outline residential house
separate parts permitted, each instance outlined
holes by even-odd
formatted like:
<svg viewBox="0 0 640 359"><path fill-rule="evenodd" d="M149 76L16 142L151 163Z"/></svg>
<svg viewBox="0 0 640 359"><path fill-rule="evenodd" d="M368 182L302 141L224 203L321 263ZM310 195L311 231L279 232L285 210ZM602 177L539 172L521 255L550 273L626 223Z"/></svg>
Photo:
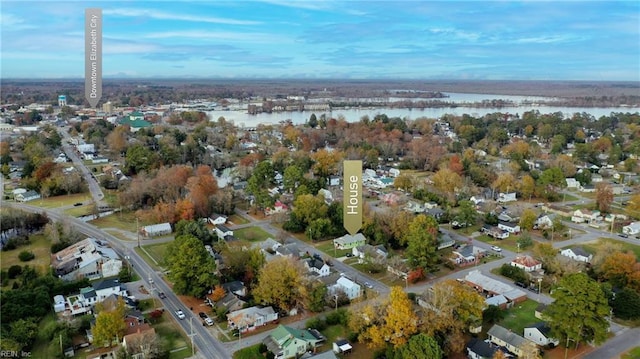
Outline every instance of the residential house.
<svg viewBox="0 0 640 359"><path fill-rule="evenodd" d="M578 181L574 178L567 178L565 179L566 183L566 188L569 189L580 189L581 187L581 185L579 181Z"/></svg>
<svg viewBox="0 0 640 359"><path fill-rule="evenodd" d="M441 230L438 234L437 239L437 250L440 250L446 248L451 247L455 245L455 241L451 236L449 233L441 232Z"/></svg>
<svg viewBox="0 0 640 359"><path fill-rule="evenodd" d="M338 359L338 358L334 353L333 351L329 350L318 354L311 353L307 353L301 356L300 359Z"/></svg>
<svg viewBox="0 0 640 359"><path fill-rule="evenodd" d="M332 343L332 347L334 352L340 354L349 354L352 350L353 348L351 344L345 339L337 339L336 341Z"/></svg>
<svg viewBox="0 0 640 359"><path fill-rule="evenodd" d="M509 222L499 221L498 226L499 229L506 231L513 234L518 234L521 230L520 226L518 224Z"/></svg>
<svg viewBox="0 0 640 359"><path fill-rule="evenodd" d="M355 247L364 245L366 243L366 239L362 233L358 233L354 235L348 234L341 237L337 238L333 240L334 246L337 249L342 250L347 249L351 249Z"/></svg>
<svg viewBox="0 0 640 359"><path fill-rule="evenodd" d="M316 274L317 276L322 277L328 276L330 273L330 268L325 261L314 257L304 260L304 264L308 271Z"/></svg>
<svg viewBox="0 0 640 359"><path fill-rule="evenodd" d="M436 208L429 208L425 209L424 213L432 217L438 221L439 221L441 217L445 214L445 211L440 208Z"/></svg>
<svg viewBox="0 0 640 359"><path fill-rule="evenodd" d="M561 250L560 254L562 255L570 258L577 261L588 263L592 260L593 256L593 255L587 252L581 247L574 247L572 248L568 248Z"/></svg>
<svg viewBox="0 0 640 359"><path fill-rule="evenodd" d="M246 304L246 302L240 299L235 295L231 293L227 293L223 298L214 303L208 296L206 302L213 307L218 309L222 308L228 312L231 312L242 309Z"/></svg>
<svg viewBox="0 0 640 359"><path fill-rule="evenodd" d="M624 226L622 229L622 233L629 235L636 235L640 234L640 221L636 221L638 222L633 222L628 225Z"/></svg>
<svg viewBox="0 0 640 359"><path fill-rule="evenodd" d="M506 348L510 352L520 357L524 354L524 349L528 341L521 336L507 329L496 324L491 327L487 333L490 341L495 344Z"/></svg>
<svg viewBox="0 0 640 359"><path fill-rule="evenodd" d="M544 213L539 215L534 224L534 228L537 229L548 229L553 227L553 223L554 219L558 216L554 213Z"/></svg>
<svg viewBox="0 0 640 359"><path fill-rule="evenodd" d="M353 300L361 296L362 292L361 286L358 284L343 276L339 277L335 284L329 288L329 293L333 295L340 291L345 293L349 300Z"/></svg>
<svg viewBox="0 0 640 359"><path fill-rule="evenodd" d="M458 248L453 250L452 255L452 259L457 265L462 266L472 265L474 264L486 255L486 250L483 249L470 244L464 245Z"/></svg>
<svg viewBox="0 0 640 359"><path fill-rule="evenodd" d="M145 226L141 230L142 235L146 237L152 237L159 236L168 235L172 233L172 229L171 224L167 222L168 223L163 223Z"/></svg>
<svg viewBox="0 0 640 359"><path fill-rule="evenodd" d="M330 205L334 200L332 192L326 189L320 189L318 192L318 194L322 195L326 204Z"/></svg>
<svg viewBox="0 0 640 359"><path fill-rule="evenodd" d="M276 201L273 207L265 209L265 214L268 215L272 215L278 213L284 213L288 211L288 206L278 200L279 201Z"/></svg>
<svg viewBox="0 0 640 359"><path fill-rule="evenodd" d="M233 231L223 224L220 224L215 226L215 231L217 236L219 240L227 240L228 237L233 237L234 233Z"/></svg>
<svg viewBox="0 0 640 359"><path fill-rule="evenodd" d="M559 345L559 340L550 337L551 328L544 322L539 322L531 326L524 328L524 338L525 338L541 346L546 346L552 344L555 346Z"/></svg>
<svg viewBox="0 0 640 359"><path fill-rule="evenodd" d="M592 193L596 191L596 189L594 185L592 184L586 184L580 187L580 191L584 193Z"/></svg>
<svg viewBox="0 0 640 359"><path fill-rule="evenodd" d="M128 297L127 288L116 279L110 279L95 283L90 287L81 288L79 294L71 295L66 298L65 309L63 315L72 316L83 315L92 311L94 306L98 303L105 301L115 295L124 298Z"/></svg>
<svg viewBox="0 0 640 359"><path fill-rule="evenodd" d="M546 204L542 206L542 210L546 211L547 212L551 212L561 216L566 217L572 216L574 212L572 208L567 206L564 206L556 204Z"/></svg>
<svg viewBox="0 0 640 359"><path fill-rule="evenodd" d="M257 328L278 320L278 313L274 311L271 306L265 307L254 306L252 307L246 308L234 311L227 314L227 321L230 328L237 329L242 333L255 330Z"/></svg>
<svg viewBox="0 0 640 359"><path fill-rule="evenodd" d="M149 343L156 339L156 334L155 329L149 326L149 327L144 329L140 328L134 333L126 334L123 338L122 345L126 352L133 359L146 359L144 352L140 349L147 347L147 343Z"/></svg>
<svg viewBox="0 0 640 359"><path fill-rule="evenodd" d="M51 265L56 275L63 280L68 281L84 278L95 279L103 277L109 277L118 275L122 267L122 261L118 255L112 248L108 247L101 241L91 238L87 238L68 247L56 253L51 256Z"/></svg>
<svg viewBox="0 0 640 359"><path fill-rule="evenodd" d="M222 288L228 293L231 293L237 296L242 297L246 297L247 295L247 289L243 282L239 281L231 281L233 282L229 282L222 284Z"/></svg>
<svg viewBox="0 0 640 359"><path fill-rule="evenodd" d="M528 255L521 255L523 256L518 256L510 262L510 265L519 268L523 269L525 272L529 272L541 270L542 266L542 263Z"/></svg>
<svg viewBox="0 0 640 359"><path fill-rule="evenodd" d="M494 356L497 350L500 350L500 347L490 342L486 342L480 339L476 338L472 338L466 345L466 349L469 359L492 359Z"/></svg>
<svg viewBox="0 0 640 359"><path fill-rule="evenodd" d="M578 209L573 212L571 219L572 222L579 223L583 223L585 222L590 223L599 220L600 216L600 211L592 211L585 209Z"/></svg>
<svg viewBox="0 0 640 359"><path fill-rule="evenodd" d="M19 193L14 196L15 200L18 202L26 202L34 200L41 198L40 193L39 195L36 191L30 190L23 193Z"/></svg>
<svg viewBox="0 0 640 359"><path fill-rule="evenodd" d="M517 201L516 194L517 193L513 192L511 193L499 193L497 201L500 203L505 203L515 201Z"/></svg>
<svg viewBox="0 0 640 359"><path fill-rule="evenodd" d="M485 303L486 307L493 305L502 309L507 309L509 304L509 301L505 296L501 295L495 295L485 299Z"/></svg>
<svg viewBox="0 0 640 359"><path fill-rule="evenodd" d="M494 296L495 295L502 295L509 300L510 303L518 303L527 299L526 293L523 291L510 285L484 275L478 270L473 270L466 275L464 279L466 283L474 287L478 291L484 295Z"/></svg>
<svg viewBox="0 0 640 359"><path fill-rule="evenodd" d="M384 259L388 257L388 253L384 245L380 245L374 246L367 244L365 244L352 248L352 254L359 259L359 262L362 263L365 258L368 257L373 260L380 260Z"/></svg>
<svg viewBox="0 0 640 359"><path fill-rule="evenodd" d="M270 333L263 341L269 351L274 354L275 359L281 359L296 358L304 354L309 351L314 351L322 342L326 340L320 333L315 330L302 330L287 326L280 325Z"/></svg>
<svg viewBox="0 0 640 359"><path fill-rule="evenodd" d="M278 246L275 251L276 255L284 256L289 257L296 259L300 258L305 255L305 252L300 249L295 243L289 243L287 244Z"/></svg>
<svg viewBox="0 0 640 359"><path fill-rule="evenodd" d="M215 226L218 225L224 225L227 221L227 217L222 215L214 215L209 218L208 219L209 223Z"/></svg>
<svg viewBox="0 0 640 359"><path fill-rule="evenodd" d="M491 237L495 239L505 239L509 237L510 233L510 232L507 231L500 228L496 226L484 225L480 230L485 233L490 237Z"/></svg>

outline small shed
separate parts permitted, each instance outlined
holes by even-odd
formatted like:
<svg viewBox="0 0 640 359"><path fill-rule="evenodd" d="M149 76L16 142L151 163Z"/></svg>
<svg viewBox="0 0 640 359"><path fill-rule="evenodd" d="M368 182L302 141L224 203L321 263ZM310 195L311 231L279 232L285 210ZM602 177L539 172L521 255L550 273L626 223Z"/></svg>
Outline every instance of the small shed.
<svg viewBox="0 0 640 359"><path fill-rule="evenodd" d="M54 303L54 312L59 313L59 312L63 312L65 309L65 300L64 296L60 295L57 295L53 297Z"/></svg>

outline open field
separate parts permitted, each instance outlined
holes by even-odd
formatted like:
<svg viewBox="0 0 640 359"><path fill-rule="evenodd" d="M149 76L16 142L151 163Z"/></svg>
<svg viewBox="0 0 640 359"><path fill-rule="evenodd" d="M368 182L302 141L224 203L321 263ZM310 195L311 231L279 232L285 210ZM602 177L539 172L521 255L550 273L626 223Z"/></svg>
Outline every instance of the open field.
<svg viewBox="0 0 640 359"><path fill-rule="evenodd" d="M93 209L91 204L86 204L81 206L76 206L69 208L65 209L64 212L67 215L74 217L80 217L92 214Z"/></svg>
<svg viewBox="0 0 640 359"><path fill-rule="evenodd" d="M601 237L597 241L587 242L582 245L588 252L596 254L598 250L604 243L609 243L616 244L620 245L624 251L630 251L634 253L636 257L640 259L640 240L638 241L638 245L636 245L621 241L618 241L614 239Z"/></svg>
<svg viewBox="0 0 640 359"><path fill-rule="evenodd" d="M273 236L259 227L252 226L254 227L248 227L240 229L234 230L234 236L241 240L245 240L249 242L256 242L263 241Z"/></svg>
<svg viewBox="0 0 640 359"><path fill-rule="evenodd" d="M14 265L22 265L20 266L28 265L34 267L41 274L47 271L51 262L50 254L51 244L49 240L42 234L38 234L30 236L30 244L25 246L21 246L13 250L0 252L0 267L5 270ZM36 256L33 260L26 262L21 262L18 257L19 253L23 251L27 251L31 252Z"/></svg>
<svg viewBox="0 0 640 359"><path fill-rule="evenodd" d="M249 223L249 221L243 217L235 214L233 215L232 215L227 218L227 222L232 224L233 225L240 225Z"/></svg>
<svg viewBox="0 0 640 359"><path fill-rule="evenodd" d="M625 353L621 356L621 359L636 359L640 358L640 347L636 347Z"/></svg>
<svg viewBox="0 0 640 359"><path fill-rule="evenodd" d="M103 216L97 219L89 222L92 224L100 228L116 228L131 232L136 234L136 218L135 213L131 212L120 212L107 216ZM145 223L139 220L138 226L139 228L152 223Z"/></svg>
<svg viewBox="0 0 640 359"><path fill-rule="evenodd" d="M89 193L77 193L79 194L64 195L35 200L29 202L29 204L35 206L49 209L52 208L57 208L61 207L72 206L76 203L81 203L90 202L92 199Z"/></svg>
<svg viewBox="0 0 640 359"><path fill-rule="evenodd" d="M240 350L234 353L233 356L234 359L252 359L259 358L263 357L259 352L260 343L252 346Z"/></svg>

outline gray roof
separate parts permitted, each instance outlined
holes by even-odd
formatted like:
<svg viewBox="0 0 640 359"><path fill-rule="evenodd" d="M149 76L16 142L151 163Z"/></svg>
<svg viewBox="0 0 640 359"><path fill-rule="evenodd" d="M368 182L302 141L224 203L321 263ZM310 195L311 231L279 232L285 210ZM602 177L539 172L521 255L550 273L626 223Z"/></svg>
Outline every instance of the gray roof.
<svg viewBox="0 0 640 359"><path fill-rule="evenodd" d="M588 257L592 254L590 254L583 249L585 248L579 247L572 247L574 248L570 248L575 255L577 255L585 257Z"/></svg>
<svg viewBox="0 0 640 359"><path fill-rule="evenodd" d="M477 338L472 338L466 345L467 349L472 352L483 358L493 358L494 355L497 349L498 348L489 343L484 342L484 341Z"/></svg>
<svg viewBox="0 0 640 359"><path fill-rule="evenodd" d="M544 336L548 337L551 331L551 328L544 322L538 322L530 326L524 327L527 328L535 328L539 330Z"/></svg>
<svg viewBox="0 0 640 359"><path fill-rule="evenodd" d="M486 334L497 338L518 348L520 348L527 343L527 340L521 336L517 334L512 332L512 331L498 325L493 325Z"/></svg>
<svg viewBox="0 0 640 359"><path fill-rule="evenodd" d="M94 284L93 285L94 290L98 290L112 288L117 286L120 287L121 285L118 279L107 279L98 282Z"/></svg>

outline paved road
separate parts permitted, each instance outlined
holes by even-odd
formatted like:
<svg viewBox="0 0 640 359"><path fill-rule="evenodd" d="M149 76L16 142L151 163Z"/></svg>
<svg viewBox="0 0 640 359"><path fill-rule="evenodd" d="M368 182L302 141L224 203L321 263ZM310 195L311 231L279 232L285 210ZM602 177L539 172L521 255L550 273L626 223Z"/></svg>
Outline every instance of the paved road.
<svg viewBox="0 0 640 359"><path fill-rule="evenodd" d="M82 160L78 156L76 151L70 143L71 137L67 131L68 127L62 127L58 129L58 131L62 138L62 148L68 158L72 161L75 166L81 173L85 180L94 201L99 206L106 206L107 204L104 200L104 195L100 186L97 180L87 168Z"/></svg>
<svg viewBox="0 0 640 359"><path fill-rule="evenodd" d="M635 328L631 329L627 329L619 333L614 337L610 339L602 345L583 357L583 359L612 359L619 358L621 354L635 347L640 346L640 328Z"/></svg>
<svg viewBox="0 0 640 359"><path fill-rule="evenodd" d="M166 298L161 300L164 306L174 317L183 330L188 334L193 333L193 342L199 353L207 359L224 359L231 358L231 355L218 339L214 337L206 328L202 326L199 319L189 310L184 307L179 299L173 292L162 278L162 273L155 272L132 248L136 243L124 242L97 227L54 210L49 210L24 204L4 202L2 204L37 213L46 212L50 219L57 221L64 220L73 224L75 229L87 236L108 241L116 252L121 256L128 259L133 266L134 271L147 282L154 292L162 291L166 294ZM175 315L176 309L182 309L186 316L185 320L179 320Z"/></svg>

